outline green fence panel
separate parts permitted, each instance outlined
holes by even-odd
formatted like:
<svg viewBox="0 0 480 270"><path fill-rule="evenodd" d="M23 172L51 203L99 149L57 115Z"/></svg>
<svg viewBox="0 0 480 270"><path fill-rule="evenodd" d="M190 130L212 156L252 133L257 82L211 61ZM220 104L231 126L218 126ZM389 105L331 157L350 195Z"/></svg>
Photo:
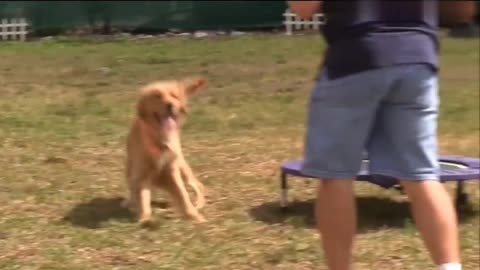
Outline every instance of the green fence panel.
<svg viewBox="0 0 480 270"><path fill-rule="evenodd" d="M25 17L29 20L34 31L63 30L86 26L94 22L101 23L108 21L112 28L146 28L154 30L161 30L173 28L184 30L210 30L271 27L281 26L283 21L282 14L286 8L285 1L143 1L1 1L0 6L0 18Z"/></svg>

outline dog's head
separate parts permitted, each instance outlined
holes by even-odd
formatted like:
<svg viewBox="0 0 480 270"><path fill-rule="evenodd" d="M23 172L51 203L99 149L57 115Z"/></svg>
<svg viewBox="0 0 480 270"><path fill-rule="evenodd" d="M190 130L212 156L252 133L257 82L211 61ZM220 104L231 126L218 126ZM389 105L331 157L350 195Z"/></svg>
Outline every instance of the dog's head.
<svg viewBox="0 0 480 270"><path fill-rule="evenodd" d="M160 81L149 84L142 88L139 101L137 107L137 111L138 117L152 125L162 128L171 129L179 127L183 122L187 113L187 103L188 97L207 83L207 79L203 77L200 76L196 77L192 77L179 80L164 81Z"/></svg>

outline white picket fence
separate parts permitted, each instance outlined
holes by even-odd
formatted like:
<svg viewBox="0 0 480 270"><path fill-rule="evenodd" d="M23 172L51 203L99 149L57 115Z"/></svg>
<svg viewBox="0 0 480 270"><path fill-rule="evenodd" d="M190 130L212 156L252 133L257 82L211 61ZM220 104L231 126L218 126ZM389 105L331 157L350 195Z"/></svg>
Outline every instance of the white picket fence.
<svg viewBox="0 0 480 270"><path fill-rule="evenodd" d="M297 16L288 9L287 9L283 15L285 18L284 23L286 30L286 34L288 35L292 35L294 29L295 30L299 30L310 29L319 30L320 26L324 24L325 22L325 18L323 14L321 13L314 14L314 15L311 20L305 20Z"/></svg>
<svg viewBox="0 0 480 270"><path fill-rule="evenodd" d="M13 18L9 20L7 19L2 19L0 22L0 36L1 40L16 40L25 41L28 33L28 29L27 28L29 25L26 20L27 19L21 18Z"/></svg>

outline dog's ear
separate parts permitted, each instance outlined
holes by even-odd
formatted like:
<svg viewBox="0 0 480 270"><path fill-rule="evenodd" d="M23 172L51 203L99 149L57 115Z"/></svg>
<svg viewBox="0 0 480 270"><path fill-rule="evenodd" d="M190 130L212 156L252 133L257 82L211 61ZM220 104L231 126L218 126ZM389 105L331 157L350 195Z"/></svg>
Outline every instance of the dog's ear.
<svg viewBox="0 0 480 270"><path fill-rule="evenodd" d="M200 88L208 83L208 79L202 76L195 76L197 77L192 77L186 78L182 80L182 84L185 86L185 90L187 95L190 95L194 93Z"/></svg>
<svg viewBox="0 0 480 270"><path fill-rule="evenodd" d="M139 91L139 101L138 99L136 110L137 108L137 115L141 118L145 118L148 116L149 110L148 106L150 105L149 102L152 97L154 93L158 91L157 86L156 88L154 84L150 84L143 86Z"/></svg>

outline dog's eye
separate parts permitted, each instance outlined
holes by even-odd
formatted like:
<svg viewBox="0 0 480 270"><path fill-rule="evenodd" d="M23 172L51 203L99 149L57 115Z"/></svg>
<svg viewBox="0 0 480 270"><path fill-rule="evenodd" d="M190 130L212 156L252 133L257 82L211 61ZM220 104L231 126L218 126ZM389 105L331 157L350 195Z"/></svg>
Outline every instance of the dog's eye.
<svg viewBox="0 0 480 270"><path fill-rule="evenodd" d="M171 97L178 100L179 98L177 94L173 93L169 94L171 95Z"/></svg>
<svg viewBox="0 0 480 270"><path fill-rule="evenodd" d="M152 96L155 100L162 99L163 99L163 94L159 92L157 92L152 95Z"/></svg>

